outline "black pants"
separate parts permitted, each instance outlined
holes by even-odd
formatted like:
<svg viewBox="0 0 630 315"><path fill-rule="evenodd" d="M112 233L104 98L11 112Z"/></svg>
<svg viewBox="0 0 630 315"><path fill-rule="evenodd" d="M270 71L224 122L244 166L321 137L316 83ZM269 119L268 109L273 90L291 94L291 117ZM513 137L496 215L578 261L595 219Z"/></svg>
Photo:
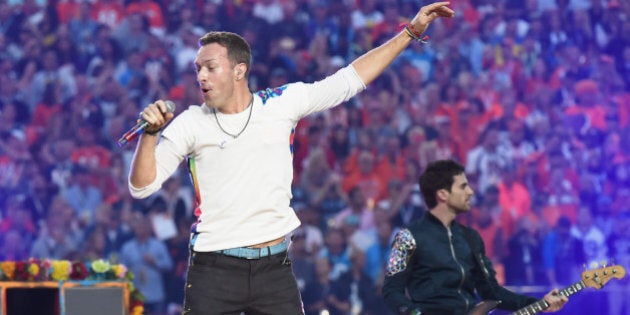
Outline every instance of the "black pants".
<svg viewBox="0 0 630 315"><path fill-rule="evenodd" d="M299 290L286 253L251 260L222 255L217 253L206 253L194 252L191 256L187 277L185 292L184 315L205 315L232 314L237 315L243 312L248 315L299 315L304 314Z"/></svg>

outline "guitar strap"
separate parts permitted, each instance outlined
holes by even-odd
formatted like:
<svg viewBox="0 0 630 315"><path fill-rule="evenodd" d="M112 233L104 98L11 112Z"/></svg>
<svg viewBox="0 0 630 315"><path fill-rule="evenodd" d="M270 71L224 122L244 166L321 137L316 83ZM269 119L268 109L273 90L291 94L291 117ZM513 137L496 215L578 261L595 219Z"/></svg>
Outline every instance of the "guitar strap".
<svg viewBox="0 0 630 315"><path fill-rule="evenodd" d="M474 258L477 265L483 273L486 280L490 281L490 275L483 261L483 255L481 252L480 248L473 243L473 239L474 235L472 228L462 225L461 226L464 232L464 237L468 244L472 252Z"/></svg>

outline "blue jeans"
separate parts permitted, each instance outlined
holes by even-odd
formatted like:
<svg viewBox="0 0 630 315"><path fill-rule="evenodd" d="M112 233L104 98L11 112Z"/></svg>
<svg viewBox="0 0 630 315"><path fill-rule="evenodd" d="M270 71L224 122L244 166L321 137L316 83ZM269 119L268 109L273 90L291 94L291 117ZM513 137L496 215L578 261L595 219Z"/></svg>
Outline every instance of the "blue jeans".
<svg viewBox="0 0 630 315"><path fill-rule="evenodd" d="M247 315L299 315L304 314L299 290L286 252L257 259L247 259L228 256L217 253L192 252L186 282L184 308L184 315L205 315L232 314L237 315L243 313Z"/></svg>

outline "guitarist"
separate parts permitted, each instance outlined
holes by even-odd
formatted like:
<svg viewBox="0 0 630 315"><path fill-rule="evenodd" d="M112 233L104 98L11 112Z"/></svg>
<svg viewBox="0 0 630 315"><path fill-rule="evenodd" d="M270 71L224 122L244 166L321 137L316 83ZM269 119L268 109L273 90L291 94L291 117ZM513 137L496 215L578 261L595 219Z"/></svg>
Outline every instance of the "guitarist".
<svg viewBox="0 0 630 315"><path fill-rule="evenodd" d="M483 241L477 232L455 221L456 215L470 211L472 197L474 193L468 183L463 166L451 160L439 160L429 164L419 179L422 194L429 210L424 216L398 232L393 243L387 267L383 293L386 304L398 314L405 315L465 315L474 307L478 300L476 293L484 299L501 301L498 308L508 310L515 310L537 301L535 298L517 294L502 287L497 283L491 261L486 257ZM544 311L551 312L561 309L568 299L558 294L559 290L555 289L545 295L544 299L551 306Z"/></svg>

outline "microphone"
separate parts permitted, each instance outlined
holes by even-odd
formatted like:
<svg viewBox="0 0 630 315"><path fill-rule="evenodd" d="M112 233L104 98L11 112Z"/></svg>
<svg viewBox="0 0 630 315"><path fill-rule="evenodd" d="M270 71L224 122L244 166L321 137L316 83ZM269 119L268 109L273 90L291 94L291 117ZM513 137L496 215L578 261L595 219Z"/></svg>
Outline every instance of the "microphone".
<svg viewBox="0 0 630 315"><path fill-rule="evenodd" d="M144 132L144 130L150 125L146 120L141 120L138 124L125 133L118 141L118 146L121 147L128 143L130 141L134 139L139 135ZM175 108L175 104L169 100L164 101L166 108L166 113L170 113L174 112Z"/></svg>

